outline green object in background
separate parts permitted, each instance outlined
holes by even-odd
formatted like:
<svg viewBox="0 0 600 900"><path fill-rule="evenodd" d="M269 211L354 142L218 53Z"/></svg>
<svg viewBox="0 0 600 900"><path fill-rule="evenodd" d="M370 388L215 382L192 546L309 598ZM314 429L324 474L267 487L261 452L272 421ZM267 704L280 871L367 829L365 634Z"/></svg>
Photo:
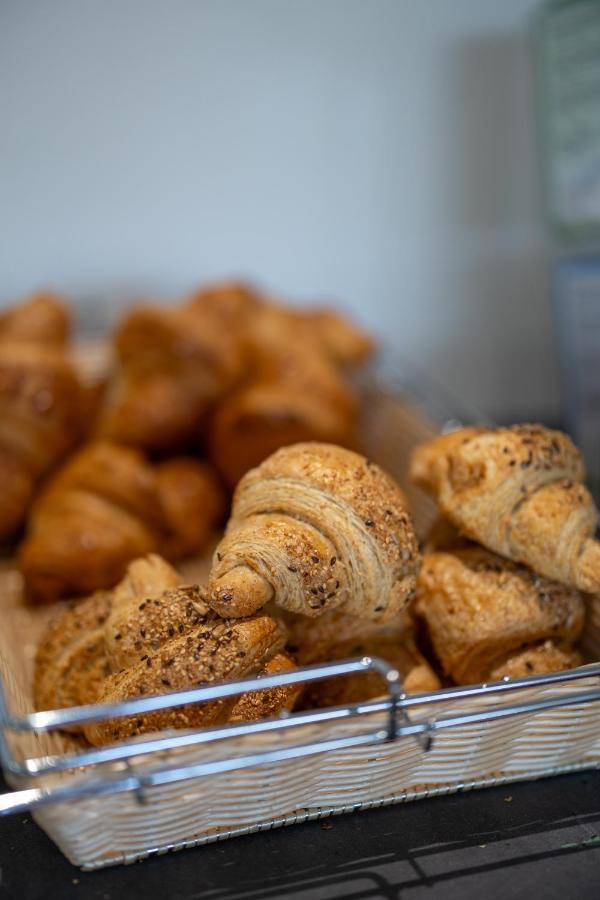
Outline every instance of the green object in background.
<svg viewBox="0 0 600 900"><path fill-rule="evenodd" d="M551 0L543 5L536 16L534 26L536 66L538 75L540 103L540 118L546 200L551 227L558 239L573 244L596 242L600 239L600 0Z"/></svg>

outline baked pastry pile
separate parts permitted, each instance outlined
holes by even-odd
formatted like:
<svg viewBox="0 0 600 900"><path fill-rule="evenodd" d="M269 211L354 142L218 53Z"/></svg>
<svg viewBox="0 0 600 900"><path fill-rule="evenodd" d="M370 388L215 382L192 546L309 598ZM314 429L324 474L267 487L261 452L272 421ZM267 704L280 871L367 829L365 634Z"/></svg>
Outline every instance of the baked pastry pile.
<svg viewBox="0 0 600 900"><path fill-rule="evenodd" d="M279 447L305 440L328 441L347 446L355 446L360 402L347 377L348 371L364 361L373 350L372 340L339 315L326 309L293 310L238 283L223 283L197 292L178 305L137 304L126 312L113 337L113 358L101 376L92 378L73 362L69 340L71 315L63 300L51 294L39 294L0 315L0 541L22 540L18 552L29 600L38 604L115 586L131 560L153 551L173 560L201 553L225 517L226 494L246 472Z"/></svg>
<svg viewBox="0 0 600 900"><path fill-rule="evenodd" d="M64 612L49 628L38 650L34 692L38 708L116 701L248 676L280 672L304 665L366 655L381 656L400 670L406 692L435 691L443 683L466 684L570 668L582 662L575 645L583 629L585 606L581 591L566 578L561 582L485 547L487 523L486 479L504 498L496 463L466 469L452 454L484 434L500 442L499 458L508 479L516 469L510 448L531 434L575 452L563 435L520 427L492 432L463 430L416 448L411 475L435 492L452 484L454 503L441 506L446 515L432 527L421 555L405 497L397 484L375 464L350 449L314 441L281 448L243 476L236 489L226 533L215 549L206 585L182 584L176 571L160 555L140 555L114 589L97 592ZM165 728L189 728L276 715L297 705L305 708L356 703L383 694L380 677L371 673L313 683L304 690L282 688L87 726L84 733L90 743L102 744ZM92 523L95 500L117 505L142 533L152 534L153 510L161 509L161 491L149 477L133 479L137 494L96 478L94 494L75 464L63 495L89 507ZM478 515L470 526L456 486L463 483L479 493ZM93 446L100 464L113 445L99 443ZM176 538L178 516L171 516L169 528ZM519 484L528 468L519 465ZM510 522L503 522L504 534L510 534Z"/></svg>
<svg viewBox="0 0 600 900"><path fill-rule="evenodd" d="M49 627L39 647L35 667L34 698L38 709L127 699L257 674L284 671L295 665L283 651L286 633L274 617L264 614L233 620L221 619L208 608L197 585L181 585L177 572L159 556L148 556L131 563L127 575L112 592L97 593L65 610ZM292 706L299 690L278 688L239 698L188 706L86 726L84 733L90 743L100 745L139 734L171 728L190 728L236 720L249 720L266 715L274 715Z"/></svg>
<svg viewBox="0 0 600 900"><path fill-rule="evenodd" d="M38 708L116 701L222 681L289 670L297 665L291 653L302 663L339 659L349 655L382 653L406 675L406 689L423 690L440 683L414 644L410 622L404 611L414 594L420 558L413 526L400 488L381 469L355 452L332 445L311 443L282 448L243 478L237 488L226 536L216 549L207 586L182 585L176 571L159 555L143 556L129 565L126 575L112 591L97 592L72 606L50 625L37 651L34 697ZM300 692L294 687L251 693L229 702L223 700L115 720L85 728L85 737L95 745L166 728L185 728L275 715L294 706ZM380 676L368 675L315 685L305 697L305 705L351 702L383 693ZM312 635L304 623L316 622Z"/></svg>
<svg viewBox="0 0 600 900"><path fill-rule="evenodd" d="M372 340L331 310L292 310L242 284L224 283L197 292L176 306L140 304L128 310L113 335L114 360L99 377L92 378L71 358L69 311L59 297L42 293L0 315L0 541L20 538L17 555L29 600L37 603L82 596L50 625L38 649L34 696L39 709L126 699L362 655L381 655L400 670L406 691L431 691L443 684L466 684L564 669L582 663L575 646L584 625L584 592L600 593L600 545L595 539L597 512L585 485L582 458L566 435L538 426L459 429L415 449L410 478L435 497L441 514L420 550L405 496L392 478L357 452L360 403L348 375L373 352ZM380 676L369 674L315 683L305 690L283 688L88 726L84 736L95 745L153 731L248 720L292 709L359 702L383 694ZM170 563L205 552L227 514L229 491L233 492L230 517L215 551L206 584L185 584Z"/></svg>
<svg viewBox="0 0 600 900"><path fill-rule="evenodd" d="M521 425L500 429L466 428L446 434L415 449L411 465L411 478L436 498L443 518L433 526L427 542L417 590L416 612L443 673L458 685L560 670L580 665L582 656L573 648L584 626L584 599L580 591L597 591L600 587L600 559L594 535L597 515L591 496L583 484L584 468L580 454L565 434L535 425Z"/></svg>

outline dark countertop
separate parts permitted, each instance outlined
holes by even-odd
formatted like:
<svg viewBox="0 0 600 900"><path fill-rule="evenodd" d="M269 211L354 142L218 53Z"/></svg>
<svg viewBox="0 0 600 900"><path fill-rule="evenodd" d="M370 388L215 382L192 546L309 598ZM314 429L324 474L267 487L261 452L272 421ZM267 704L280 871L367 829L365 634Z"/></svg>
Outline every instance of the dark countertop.
<svg viewBox="0 0 600 900"><path fill-rule="evenodd" d="M253 835L127 865L85 874L69 864L42 831L25 815L0 819L0 897L28 900L79 898L106 900L162 898L222 900L256 900L348 898L361 900L485 898L563 900L600 897L600 772L594 771L409 803Z"/></svg>

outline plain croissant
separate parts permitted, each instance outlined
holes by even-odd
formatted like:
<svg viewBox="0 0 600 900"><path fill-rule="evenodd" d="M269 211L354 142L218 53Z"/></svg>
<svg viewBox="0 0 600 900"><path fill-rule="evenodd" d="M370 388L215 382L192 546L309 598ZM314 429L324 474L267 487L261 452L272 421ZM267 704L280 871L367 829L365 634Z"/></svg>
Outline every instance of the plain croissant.
<svg viewBox="0 0 600 900"><path fill-rule="evenodd" d="M245 473L280 447L304 441L312 440L355 446L359 407L358 397L343 377L342 368L362 362L372 348L370 339L339 315L325 310L308 312L290 310L274 304L262 303L256 310L246 331L245 344L249 371L241 386L218 405L210 423L209 451L229 485L234 486Z"/></svg>
<svg viewBox="0 0 600 900"><path fill-rule="evenodd" d="M18 555L31 600L45 602L111 587L122 577L130 560L160 549L174 558L201 550L221 514L223 501L218 483L205 464L189 459L175 459L153 466L136 450L107 442L96 442L86 446L76 454L55 474L33 507L26 536Z"/></svg>
<svg viewBox="0 0 600 900"><path fill-rule="evenodd" d="M2 500L0 507L0 540L12 537L22 525L40 479L54 467L80 436L82 421L82 389L75 370L63 348L68 323L67 312L55 298L38 297L4 313L0 318L0 493ZM43 330L49 328L48 341L43 340Z"/></svg>
<svg viewBox="0 0 600 900"><path fill-rule="evenodd" d="M0 338L22 342L64 348L68 340L71 325L69 312L62 298L55 294L47 292L40 292L8 309L0 314Z"/></svg>
<svg viewBox="0 0 600 900"><path fill-rule="evenodd" d="M523 563L543 575L588 592L600 592L600 543L593 539L597 522L597 512L591 495L583 484L585 472L581 455L566 435L537 425L519 425L495 430L475 428L462 429L437 438L414 450L411 466L411 479L435 496L444 515L466 535L507 558Z"/></svg>
<svg viewBox="0 0 600 900"><path fill-rule="evenodd" d="M242 479L235 492L232 513L225 536L215 551L207 593L208 603L223 616L250 615L271 599L286 609L314 617L334 608L367 619L388 619L398 614L408 603L415 587L419 558L416 536L403 494L395 482L376 465L352 451L328 444L306 443L280 449Z"/></svg>
<svg viewBox="0 0 600 900"><path fill-rule="evenodd" d="M211 405L230 389L242 373L244 361L240 330L255 301L253 293L240 285L225 285L196 295L184 304L172 307L140 305L131 309L120 324L115 337L118 369L107 390L97 428L99 436L152 451L173 451L196 443L202 419Z"/></svg>

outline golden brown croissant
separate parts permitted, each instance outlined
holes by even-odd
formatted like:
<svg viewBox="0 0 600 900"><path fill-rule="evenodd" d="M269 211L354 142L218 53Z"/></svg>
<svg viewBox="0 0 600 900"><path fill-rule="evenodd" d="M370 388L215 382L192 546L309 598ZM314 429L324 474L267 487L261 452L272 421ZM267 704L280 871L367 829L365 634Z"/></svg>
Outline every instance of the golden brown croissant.
<svg viewBox="0 0 600 900"><path fill-rule="evenodd" d="M224 493L212 466L193 458L175 457L156 466L156 475L159 494L169 536L162 544L162 552L170 559L180 559L197 553L205 547L217 524L224 519L226 506Z"/></svg>
<svg viewBox="0 0 600 900"><path fill-rule="evenodd" d="M221 290L198 295L182 305L168 308L140 305L131 309L121 323L115 338L119 369L108 390L98 425L98 432L101 436L150 450L174 450L195 443L202 419L208 408L233 386L242 373L244 357L236 322L242 306L253 302L253 294L227 286Z"/></svg>
<svg viewBox="0 0 600 900"><path fill-rule="evenodd" d="M40 344L46 347L51 346L62 348L66 345L70 331L70 315L62 299L57 295L47 292L40 292L33 295L26 300L0 313L0 340L8 340Z"/></svg>
<svg viewBox="0 0 600 900"><path fill-rule="evenodd" d="M564 642L557 643L549 639L543 642L524 648L509 655L504 659L498 662L485 674L484 681L489 682L498 681L509 678L519 678L561 671L577 667L583 664L582 655Z"/></svg>
<svg viewBox="0 0 600 900"><path fill-rule="evenodd" d="M193 460L182 461L191 493L186 497L175 459L164 466L152 467L136 450L105 442L97 442L88 445L71 458L49 483L35 505L30 518L27 535L20 549L19 559L31 600L45 602L113 586L124 574L127 564L133 559L159 549L172 552L176 556L183 552L199 551L219 512L212 496L206 503L200 485L205 485L207 474L204 465L199 463L196 475L192 476ZM186 530L185 514L192 518Z"/></svg>
<svg viewBox="0 0 600 900"><path fill-rule="evenodd" d="M291 711L294 707L301 690L301 685L294 687L277 687L248 693L240 696L231 709L228 719L230 723L249 721L280 715L284 711ZM258 677L273 675L291 671L297 668L293 659L286 652L279 652L266 663L258 674Z"/></svg>
<svg viewBox="0 0 600 900"><path fill-rule="evenodd" d="M374 343L371 337L356 327L345 317L331 309L308 309L298 313L308 324L314 335L318 337L323 349L333 362L342 367L353 367L365 361L374 352Z"/></svg>
<svg viewBox="0 0 600 900"><path fill-rule="evenodd" d="M386 619L394 617L407 605L414 590L419 559L416 537L401 489L380 468L354 452L333 445L309 443L282 448L243 478L235 492L231 517L226 534L216 549L207 592L208 603L222 615L239 616L251 614L270 600L291 611L315 617L335 608L365 619Z"/></svg>
<svg viewBox="0 0 600 900"><path fill-rule="evenodd" d="M434 494L442 511L464 534L506 557L525 564L541 574L588 592L600 592L600 544L593 539L597 521L597 513L591 496L582 483L585 473L581 456L570 440L562 433L534 425L521 425L497 430L467 429L442 436L416 449L412 460L411 474L414 481Z"/></svg>
<svg viewBox="0 0 600 900"><path fill-rule="evenodd" d="M49 471L79 437L81 418L81 400L80 385L74 369L62 351L36 344L7 338L0 338L0 488L2 492L2 503L0 509L0 540L11 537L22 525L39 479Z"/></svg>
<svg viewBox="0 0 600 900"><path fill-rule="evenodd" d="M438 689L440 685L439 679L415 646L412 617L407 610L384 623L361 619L335 609L316 619L281 611L289 636L287 645L301 666L361 656L379 656L394 665L402 674L404 690L411 693ZM308 686L303 692L300 705L304 708L347 704L380 696L386 692L380 675L369 673L325 680Z"/></svg>
<svg viewBox="0 0 600 900"><path fill-rule="evenodd" d="M102 684L98 698L102 702L165 692L265 672L267 664L282 651L286 633L273 617L261 615L245 619L223 620L205 605L197 585L171 586L177 575L165 561L154 556L132 562L125 577L115 590L112 608L104 629L106 653L113 673ZM245 695L236 702L234 698L102 723L87 728L85 732L90 742L98 744L164 728L183 728L228 721L233 708L238 705L237 718L249 716L256 704L251 695ZM297 690L282 689L270 693L263 714L275 713L293 703ZM279 660L274 667L284 668L288 661Z"/></svg>
<svg viewBox="0 0 600 900"><path fill-rule="evenodd" d="M300 659L301 664L335 661L365 656L374 656L384 659L398 670L402 678L402 688L407 693L418 693L438 690L442 684L429 664L416 647L411 633L402 629L396 634L389 630L387 634L369 635L366 628L364 636L330 645L321 645L310 654L310 659ZM353 704L386 695L386 687L381 675L375 672L326 679L312 684L304 691L300 703L302 708L312 708Z"/></svg>
<svg viewBox="0 0 600 900"><path fill-rule="evenodd" d="M584 623L584 602L579 592L537 575L525 567L502 558L477 545L448 552L437 552L425 555L418 579L416 611L425 624L433 648L445 673L460 684L480 682L486 678L500 660L523 647L549 638L571 642L578 638Z"/></svg>
<svg viewBox="0 0 600 900"><path fill-rule="evenodd" d="M384 622L376 622L351 615L337 609L332 609L316 619L293 613L281 608L276 608L274 604L269 604L265 610L281 619L288 633L287 648L302 665L307 665L318 659L325 658L328 648L337 644L360 640L366 637L395 637L402 638L413 631L414 623L410 610L404 610L393 618Z"/></svg>
<svg viewBox="0 0 600 900"><path fill-rule="evenodd" d="M328 442L349 446L355 446L359 407L358 398L341 376L339 365L363 358L371 347L370 341L340 317L328 312L304 314L265 303L256 311L246 339L247 357L250 364L250 374L241 387L218 406L211 421L209 445L212 456L229 485L234 486L244 473L282 446L309 440Z"/></svg>
<svg viewBox="0 0 600 900"><path fill-rule="evenodd" d="M128 668L108 677L104 682L98 697L98 702L110 702L223 681L247 677L262 670L268 659L282 649L286 637L275 620L265 614L248 618L224 621L215 617L209 626L200 617L197 631L175 637ZM91 743L100 744L166 728L193 728L217 722L226 722L234 699L213 701L101 723L87 727L84 732Z"/></svg>
<svg viewBox="0 0 600 900"><path fill-rule="evenodd" d="M37 710L56 709L95 702L100 685L110 672L110 668L104 645L104 624L110 612L111 596L109 592L99 592L73 604L50 623L38 647L35 663L34 684L34 701Z"/></svg>
<svg viewBox="0 0 600 900"><path fill-rule="evenodd" d="M205 631L222 621L207 608L197 586L180 586L181 579L175 569L159 556L153 554L129 564L126 575L113 592L112 610L104 628L106 649L113 671L122 670L141 660L143 656L174 638L199 630ZM235 701L229 717L230 722L274 715L293 706L300 687L270 689L243 695ZM293 661L286 653L276 653L258 673L270 675L296 668Z"/></svg>
<svg viewBox="0 0 600 900"><path fill-rule="evenodd" d="M100 592L70 605L48 625L39 645L35 663L34 694L36 709L51 709L164 692L175 687L186 687L249 674L268 675L295 669L294 661L281 650L286 634L272 617L262 616L226 623L204 605L197 586L181 586L177 572L161 557L152 555L132 562L124 578L112 592ZM164 727L190 727L214 721L241 721L276 715L292 708L300 688L283 687L250 693L225 701L87 727L86 734L95 744Z"/></svg>

